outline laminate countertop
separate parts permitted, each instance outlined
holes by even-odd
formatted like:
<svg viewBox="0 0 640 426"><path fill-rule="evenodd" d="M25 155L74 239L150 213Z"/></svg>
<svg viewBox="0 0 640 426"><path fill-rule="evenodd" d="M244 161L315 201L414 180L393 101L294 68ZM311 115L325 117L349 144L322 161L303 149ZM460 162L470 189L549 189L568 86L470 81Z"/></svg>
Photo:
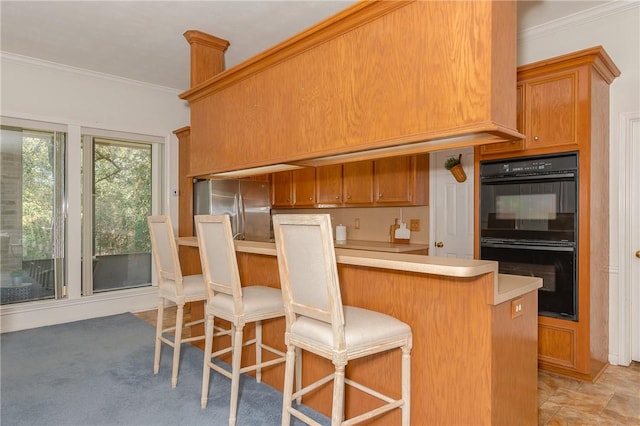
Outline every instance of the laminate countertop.
<svg viewBox="0 0 640 426"><path fill-rule="evenodd" d="M464 278L474 277L488 273L494 273L494 287L488 303L496 305L521 296L542 287L542 278L511 275L498 273L498 262L494 261L429 256L389 251L377 251L348 248L342 245L335 244L337 263L350 265L453 277ZM276 256L275 243L254 241L236 240L236 252ZM197 247L198 245L196 237L178 237L178 245Z"/></svg>

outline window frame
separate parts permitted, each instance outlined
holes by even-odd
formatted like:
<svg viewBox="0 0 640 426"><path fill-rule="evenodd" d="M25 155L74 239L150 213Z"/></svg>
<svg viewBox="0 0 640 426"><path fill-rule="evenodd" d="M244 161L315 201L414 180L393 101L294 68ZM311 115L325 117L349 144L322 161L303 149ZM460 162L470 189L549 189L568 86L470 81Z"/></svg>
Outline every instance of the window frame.
<svg viewBox="0 0 640 426"><path fill-rule="evenodd" d="M152 168L151 172L152 198L151 209L153 214L159 213L164 202L164 169L163 163L165 148L165 142L163 138L155 136L136 134L83 127L79 129L81 142L78 146L82 153L82 165L91 163L92 167L84 167L80 190L83 195L80 205L81 216L93 217L92 187L93 183L93 145L97 139L108 140L125 144L151 144L151 160ZM93 220L81 220L81 232L82 238L80 242L81 259L93 259ZM93 267L92 262L81 262L80 283L80 297L94 295L93 282ZM155 271L152 267L152 279L150 285L156 286ZM92 149L82 149L83 146L91 146ZM111 290L110 292L128 290L124 288L120 290Z"/></svg>

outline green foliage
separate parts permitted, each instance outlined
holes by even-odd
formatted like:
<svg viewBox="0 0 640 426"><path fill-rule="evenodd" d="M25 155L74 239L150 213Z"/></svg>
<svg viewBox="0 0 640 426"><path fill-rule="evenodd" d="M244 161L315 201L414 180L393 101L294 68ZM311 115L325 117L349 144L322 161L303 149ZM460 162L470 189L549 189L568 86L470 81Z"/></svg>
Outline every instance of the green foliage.
<svg viewBox="0 0 640 426"><path fill-rule="evenodd" d="M461 155L463 154L460 154L458 158L454 157L451 157L446 160L444 165L447 170L449 170L457 165L461 163Z"/></svg>
<svg viewBox="0 0 640 426"><path fill-rule="evenodd" d="M54 196L53 168L52 161L53 138L51 134L42 134L23 137L22 153L23 157L22 219L23 235L23 252L25 260L42 259L51 258L53 245L52 223Z"/></svg>
<svg viewBox="0 0 640 426"><path fill-rule="evenodd" d="M150 242L146 218L151 212L151 145L103 141L95 143L94 168L94 255L124 254L142 252L150 252ZM53 244L52 219L54 212L54 192L53 137L51 133L24 137L22 149L23 166L22 193L22 217L24 253L24 260L52 258ZM73 227L77 229L77 223Z"/></svg>
<svg viewBox="0 0 640 426"><path fill-rule="evenodd" d="M151 212L151 145L129 145L105 143L97 143L95 147L94 178L95 183L94 194L94 242L94 255L124 254L150 251L150 242L146 218Z"/></svg>

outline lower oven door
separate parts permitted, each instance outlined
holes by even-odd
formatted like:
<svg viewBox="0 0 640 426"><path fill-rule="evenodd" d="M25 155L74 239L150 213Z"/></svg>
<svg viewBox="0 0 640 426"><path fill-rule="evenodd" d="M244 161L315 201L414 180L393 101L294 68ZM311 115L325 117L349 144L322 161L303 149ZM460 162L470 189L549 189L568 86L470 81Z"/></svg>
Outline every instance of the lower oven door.
<svg viewBox="0 0 640 426"><path fill-rule="evenodd" d="M578 320L577 303L577 284L576 249L573 244L548 246L544 245L496 243L481 243L480 257L484 260L494 260L499 262L499 273L539 277L543 279L543 286L539 289L538 298L539 315L556 317L574 320Z"/></svg>

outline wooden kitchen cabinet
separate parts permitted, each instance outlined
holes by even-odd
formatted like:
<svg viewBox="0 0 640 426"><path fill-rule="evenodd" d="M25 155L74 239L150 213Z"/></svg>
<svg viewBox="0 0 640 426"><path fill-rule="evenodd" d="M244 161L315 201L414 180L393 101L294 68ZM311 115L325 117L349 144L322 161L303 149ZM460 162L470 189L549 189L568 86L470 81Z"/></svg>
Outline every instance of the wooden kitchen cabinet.
<svg viewBox="0 0 640 426"><path fill-rule="evenodd" d="M578 96L581 89L579 83L579 69L573 69L521 81L524 90L523 117L524 121L525 149L530 150L564 146L578 146L580 134L578 124L585 119L580 117L579 101ZM588 90L586 86L581 90ZM584 87L586 82L582 82Z"/></svg>
<svg viewBox="0 0 640 426"><path fill-rule="evenodd" d="M291 172L275 173L273 181L274 207L320 207L361 206L383 206L426 205L428 201L428 154L400 156L317 167L313 175L313 169L302 169Z"/></svg>
<svg viewBox="0 0 640 426"><path fill-rule="evenodd" d="M373 203L373 161L368 160L343 164L343 201L345 205L369 205Z"/></svg>
<svg viewBox="0 0 640 426"><path fill-rule="evenodd" d="M305 168L292 171L292 180L293 202L293 207L313 207L316 201L315 192L315 168Z"/></svg>
<svg viewBox="0 0 640 426"><path fill-rule="evenodd" d="M272 178L272 206L277 208L306 207L313 207L315 204L315 168L305 168L297 170L273 173Z"/></svg>
<svg viewBox="0 0 640 426"><path fill-rule="evenodd" d="M517 129L525 135L525 139L520 141L506 142L480 146L476 151L480 160L506 158L518 156L540 155L575 150L589 150L593 134L599 126L595 124L602 119L598 116L603 109L608 112L609 105L608 96L604 103L600 103L600 94L603 84L607 87L619 71L608 56L600 56L601 46L519 67L517 71L518 80L517 91Z"/></svg>
<svg viewBox="0 0 640 426"><path fill-rule="evenodd" d="M412 156L405 156L393 157L375 160L374 165L374 193L376 205L407 205L424 204L428 198L426 191L428 179L428 155L414 155Z"/></svg>
<svg viewBox="0 0 640 426"><path fill-rule="evenodd" d="M342 164L337 164L335 165L321 166L316 168L316 195L318 204L331 206L343 204L343 168Z"/></svg>
<svg viewBox="0 0 640 426"><path fill-rule="evenodd" d="M606 207L609 201L609 85L621 73L602 46L591 48L518 67L518 127L525 135L524 150L511 150L504 144L482 146L476 150L476 178L479 177L479 161L484 160L550 154L573 151L579 155L579 187L577 282L577 321L540 315L538 319L538 362L541 369L593 382L604 370L608 364L609 276L609 212ZM475 236L476 251L479 247L479 237ZM480 191L476 179L476 195ZM476 219L480 215L476 204Z"/></svg>
<svg viewBox="0 0 640 426"><path fill-rule="evenodd" d="M390 203L394 204L399 203L410 203L412 198L411 184L412 178L411 173L412 157L400 156L402 157L395 157L380 159L374 161L374 193L375 203L382 204Z"/></svg>
<svg viewBox="0 0 640 426"><path fill-rule="evenodd" d="M272 207L292 207L292 171L276 172L272 174Z"/></svg>

